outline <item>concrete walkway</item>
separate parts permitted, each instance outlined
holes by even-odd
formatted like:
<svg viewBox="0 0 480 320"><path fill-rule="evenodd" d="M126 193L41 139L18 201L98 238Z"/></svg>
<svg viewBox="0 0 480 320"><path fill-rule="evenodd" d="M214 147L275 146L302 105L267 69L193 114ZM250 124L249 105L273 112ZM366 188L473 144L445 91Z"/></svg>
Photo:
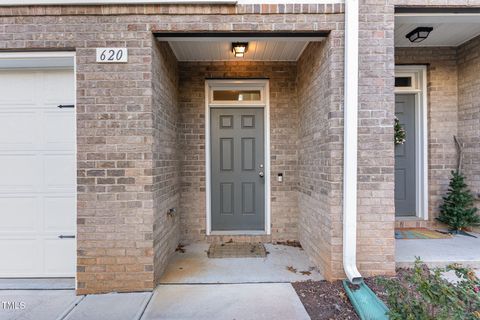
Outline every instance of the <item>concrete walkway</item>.
<svg viewBox="0 0 480 320"><path fill-rule="evenodd" d="M157 289L141 320L168 319L224 320L230 319L255 320L266 319L305 320L310 318L291 284L287 283L271 283L267 284L234 284L200 285L160 285Z"/></svg>
<svg viewBox="0 0 480 320"><path fill-rule="evenodd" d="M186 320L190 319L207 320L222 319L252 320L273 319L283 320L310 319L306 311L290 282L312 280L322 280L323 278L301 249L289 246L267 244L266 248L269 253L266 258L241 258L209 259L206 254L208 243L197 243L185 247L185 253L176 252L158 286L153 292L76 296L74 290L67 290L69 282L58 282L59 287L65 290L51 290L55 286L54 282L29 282L23 279L17 283L17 287L21 288L50 290L10 290L16 287L15 281L11 280L0 281L0 320L140 320L173 319ZM2 302L9 302L4 308Z"/></svg>
<svg viewBox="0 0 480 320"><path fill-rule="evenodd" d="M139 293L119 293L99 295L76 296L73 290L0 290L0 319L5 320L134 320L178 319L185 320L191 319L202 320L250 319L255 320L269 319L288 320L299 320L310 319L305 309L291 284L287 283L267 283L263 284L232 284L202 285L161 285L157 287L153 294L149 292Z"/></svg>
<svg viewBox="0 0 480 320"><path fill-rule="evenodd" d="M409 267L413 265L416 256L420 257L422 261L431 267L442 267L452 263L459 263L474 268L480 268L480 234L474 234L477 238L459 235L449 239L426 239L396 240L396 263L397 267Z"/></svg>

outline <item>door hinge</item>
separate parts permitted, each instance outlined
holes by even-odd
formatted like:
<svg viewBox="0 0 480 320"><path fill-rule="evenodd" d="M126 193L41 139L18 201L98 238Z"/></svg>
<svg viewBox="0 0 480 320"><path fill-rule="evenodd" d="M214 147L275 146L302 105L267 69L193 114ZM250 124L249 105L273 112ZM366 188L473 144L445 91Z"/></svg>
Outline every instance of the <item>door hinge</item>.
<svg viewBox="0 0 480 320"><path fill-rule="evenodd" d="M62 239L67 238L75 238L75 235L59 235L58 238Z"/></svg>
<svg viewBox="0 0 480 320"><path fill-rule="evenodd" d="M73 108L76 106L74 105L59 105L56 107L61 108Z"/></svg>

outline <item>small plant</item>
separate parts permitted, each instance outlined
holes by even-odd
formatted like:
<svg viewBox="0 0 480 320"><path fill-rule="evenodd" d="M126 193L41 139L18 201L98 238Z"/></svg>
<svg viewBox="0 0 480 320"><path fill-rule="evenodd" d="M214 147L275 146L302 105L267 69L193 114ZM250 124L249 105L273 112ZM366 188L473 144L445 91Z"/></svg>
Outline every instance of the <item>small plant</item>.
<svg viewBox="0 0 480 320"><path fill-rule="evenodd" d="M452 176L447 194L443 199L444 201L440 208L440 215L437 219L441 222L447 224L451 229L452 233L463 233L466 228L480 225L480 216L476 213L478 209L473 206L474 202L474 198L464 181L464 177L459 171L452 171Z"/></svg>
<svg viewBox="0 0 480 320"><path fill-rule="evenodd" d="M395 116L394 123L394 139L395 145L404 144L406 140L406 132L405 130L400 123L399 119L396 117Z"/></svg>
<svg viewBox="0 0 480 320"><path fill-rule="evenodd" d="M391 320L467 320L476 320L480 319L480 282L472 270L455 265L450 266L446 268L438 268L431 270L417 258L413 269L407 272L399 278L382 278L378 279L379 284L383 286L386 292L387 300L387 304L390 308L388 315ZM450 270L454 270L459 280L455 285L442 278L442 273Z"/></svg>

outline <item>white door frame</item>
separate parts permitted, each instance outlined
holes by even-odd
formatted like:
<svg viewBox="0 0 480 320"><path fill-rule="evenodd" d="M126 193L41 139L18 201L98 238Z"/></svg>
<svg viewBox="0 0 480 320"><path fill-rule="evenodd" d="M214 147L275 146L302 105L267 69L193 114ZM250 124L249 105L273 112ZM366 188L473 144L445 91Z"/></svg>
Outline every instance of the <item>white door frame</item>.
<svg viewBox="0 0 480 320"><path fill-rule="evenodd" d="M269 235L271 232L271 206L270 201L271 187L270 176L271 178L270 167L270 115L269 92L269 80L250 80L241 79L237 80L205 80L205 153L206 209L206 235L254 235L265 234ZM210 126L210 107L220 107L225 108L232 107L236 108L241 107L264 107L264 137L265 141L264 145L265 181L265 206L264 210L265 218L265 229L262 231L248 231L211 231L211 149ZM261 97L260 101L213 101L212 91L219 88L228 89L260 89Z"/></svg>
<svg viewBox="0 0 480 320"><path fill-rule="evenodd" d="M76 112L77 90L77 85L76 76L77 72L76 59L76 51L43 51L25 52L19 51L17 52L0 52L1 69L64 69L66 68L73 69L74 79L74 95L75 111L74 132L76 138L77 132ZM77 209L75 205L75 210L74 214L75 218L74 228L75 240L75 260L74 262L76 270L77 262L78 237L77 222ZM75 270L73 276L75 279L75 288L76 290L78 285L76 279L77 272ZM75 138L74 152L77 157L77 139ZM75 161L75 177L77 170L77 161ZM75 178L75 194L77 187L77 181Z"/></svg>
<svg viewBox="0 0 480 320"><path fill-rule="evenodd" d="M411 86L407 87L395 87L395 94L415 94L415 125L416 131L415 138L416 142L415 151L415 173L416 195L416 217L396 217L396 220L409 220L413 219L428 220L428 120L427 111L428 107L427 94L427 65L397 65L395 68L395 77L411 77Z"/></svg>

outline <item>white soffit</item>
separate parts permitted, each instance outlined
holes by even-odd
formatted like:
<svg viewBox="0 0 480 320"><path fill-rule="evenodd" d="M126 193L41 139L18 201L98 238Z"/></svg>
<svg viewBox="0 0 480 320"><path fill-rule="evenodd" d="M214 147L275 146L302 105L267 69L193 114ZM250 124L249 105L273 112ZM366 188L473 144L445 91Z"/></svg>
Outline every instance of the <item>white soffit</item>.
<svg viewBox="0 0 480 320"><path fill-rule="evenodd" d="M181 61L273 61L297 61L305 48L312 39L286 39L282 38L274 39L243 39L245 38L221 39L217 39L210 40L200 39L186 41L183 39L176 40L169 39L168 41L178 60ZM232 42L248 42L248 50L243 58L234 58L232 51ZM319 37L316 41L322 41Z"/></svg>
<svg viewBox="0 0 480 320"><path fill-rule="evenodd" d="M480 14L409 14L396 14L395 19L395 47L422 47L445 46L457 46L462 44L475 37L480 35ZM417 27L433 27L433 30L427 39L419 43L412 43L404 36Z"/></svg>

